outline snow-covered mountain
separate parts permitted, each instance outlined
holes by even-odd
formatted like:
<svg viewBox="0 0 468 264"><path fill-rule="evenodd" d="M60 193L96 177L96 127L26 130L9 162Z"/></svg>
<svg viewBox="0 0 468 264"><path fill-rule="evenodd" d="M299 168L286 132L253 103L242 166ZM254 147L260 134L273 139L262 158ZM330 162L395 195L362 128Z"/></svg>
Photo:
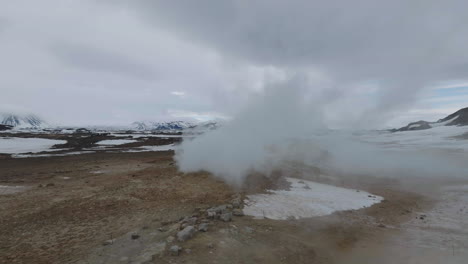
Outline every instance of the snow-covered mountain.
<svg viewBox="0 0 468 264"><path fill-rule="evenodd" d="M158 122L148 121L139 121L141 122L136 122L132 123L132 127L137 130L147 130L168 131L179 131L196 126L190 122L182 121Z"/></svg>
<svg viewBox="0 0 468 264"><path fill-rule="evenodd" d="M464 126L468 125L468 106L455 112L451 114L446 117L435 122L430 122L421 120L421 121L414 122L410 123L406 126L395 130L396 131L407 131L420 130L429 129L434 127L445 126Z"/></svg>
<svg viewBox="0 0 468 264"><path fill-rule="evenodd" d="M132 123L132 127L136 130L145 131L179 131L188 130L200 132L216 129L220 126L219 122L215 121L211 121L196 123L182 121L158 122L150 121L141 121Z"/></svg>
<svg viewBox="0 0 468 264"><path fill-rule="evenodd" d="M31 114L26 115L10 114L0 114L0 124L11 126L15 128L31 128L35 129L47 127L47 124L43 120L36 116Z"/></svg>

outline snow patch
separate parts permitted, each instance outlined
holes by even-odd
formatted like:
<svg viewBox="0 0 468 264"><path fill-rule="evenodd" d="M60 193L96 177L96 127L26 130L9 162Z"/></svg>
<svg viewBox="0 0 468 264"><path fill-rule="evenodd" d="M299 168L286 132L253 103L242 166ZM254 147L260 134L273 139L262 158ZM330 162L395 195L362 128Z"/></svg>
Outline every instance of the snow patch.
<svg viewBox="0 0 468 264"><path fill-rule="evenodd" d="M269 190L267 194L262 194L248 195L245 201L244 213L259 219L265 218L279 220L284 220L292 218L303 218L328 215L338 211L359 209L364 207L368 207L383 200L383 198L363 191L343 188L330 185L317 183L310 181L291 178L285 178L291 185L290 190Z"/></svg>
<svg viewBox="0 0 468 264"><path fill-rule="evenodd" d="M22 186L12 186L0 185L0 195L5 195L17 193L22 192L28 189L28 187Z"/></svg>
<svg viewBox="0 0 468 264"><path fill-rule="evenodd" d="M4 137L0 137L0 153L10 154L27 153L31 152L34 153L45 151L53 151L49 149L54 145L59 144L64 144L67 142L63 140L57 140L37 138L26 138Z"/></svg>
<svg viewBox="0 0 468 264"><path fill-rule="evenodd" d="M137 142L136 140L122 139L114 139L112 140L103 140L96 143L99 145L119 145L131 143Z"/></svg>

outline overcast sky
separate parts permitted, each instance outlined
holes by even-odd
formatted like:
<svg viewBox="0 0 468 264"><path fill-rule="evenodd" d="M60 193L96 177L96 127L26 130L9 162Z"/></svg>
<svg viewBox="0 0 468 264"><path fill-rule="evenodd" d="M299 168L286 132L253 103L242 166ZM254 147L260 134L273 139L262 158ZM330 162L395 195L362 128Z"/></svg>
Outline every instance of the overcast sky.
<svg viewBox="0 0 468 264"><path fill-rule="evenodd" d="M326 1L292 0L288 1L254 0L221 1L217 0L180 1L123 0L17 0L0 2L0 112L35 113L52 123L68 125L128 124L140 120L172 120L179 119L204 120L234 116L253 96L261 95L269 86L296 78L308 89L304 96L319 97L331 126L366 124L383 127L398 125L420 119L434 120L468 105L468 1L432 0L419 1L331 0Z"/></svg>

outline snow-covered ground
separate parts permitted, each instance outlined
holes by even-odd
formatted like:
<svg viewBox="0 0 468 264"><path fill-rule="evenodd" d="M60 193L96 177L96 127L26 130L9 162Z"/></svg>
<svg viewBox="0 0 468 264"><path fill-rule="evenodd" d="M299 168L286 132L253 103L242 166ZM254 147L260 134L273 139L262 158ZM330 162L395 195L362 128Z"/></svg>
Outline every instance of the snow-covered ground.
<svg viewBox="0 0 468 264"><path fill-rule="evenodd" d="M414 148L418 149L425 148L447 148L468 150L468 140L460 140L453 138L468 132L468 126L439 126L430 129L413 131L395 132L370 132L362 134L359 139L365 142L378 144L387 148L400 148L407 149Z"/></svg>
<svg viewBox="0 0 468 264"><path fill-rule="evenodd" d="M185 135L171 135L157 134L143 133L129 134L111 133L111 135L118 137L123 137L142 138L150 137L165 138L177 138L188 137Z"/></svg>
<svg viewBox="0 0 468 264"><path fill-rule="evenodd" d="M131 143L137 142L136 140L124 139L113 139L111 140L104 140L97 142L97 145L119 145Z"/></svg>
<svg viewBox="0 0 468 264"><path fill-rule="evenodd" d="M63 144L67 142L63 140L56 140L36 138L14 138L0 137L0 153L9 154L29 153L30 152L35 153L45 151L53 151L49 148L56 144Z"/></svg>
<svg viewBox="0 0 468 264"><path fill-rule="evenodd" d="M279 220L283 220L291 218L304 218L331 214L336 211L359 209L364 207L368 207L384 199L379 196L375 196L369 193L362 191L337 187L330 185L317 183L310 181L291 178L286 178L291 185L289 190L271 190L266 194L262 194L248 195L245 201L244 214L259 218L266 218Z"/></svg>

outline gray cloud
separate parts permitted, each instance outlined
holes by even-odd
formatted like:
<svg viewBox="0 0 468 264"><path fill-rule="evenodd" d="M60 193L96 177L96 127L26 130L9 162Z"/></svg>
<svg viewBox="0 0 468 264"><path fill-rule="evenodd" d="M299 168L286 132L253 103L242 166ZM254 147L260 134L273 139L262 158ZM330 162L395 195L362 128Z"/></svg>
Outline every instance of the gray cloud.
<svg viewBox="0 0 468 264"><path fill-rule="evenodd" d="M3 3L0 12L0 71L9 73L0 77L1 105L15 105L57 121L69 123L72 115L79 124L88 121L95 124L104 122L125 123L138 119L161 118L172 112L197 112L233 115L241 109L253 94L261 94L272 84L286 81L293 76L301 75L308 94L321 99L328 119L347 125L382 124L393 114L413 105L423 87L438 81L465 79L468 57L466 47L468 32L465 1L404 1L378 2L369 0L347 1L238 1L93 1L89 0L65 2L16 0ZM171 91L186 92L185 98L173 98ZM71 98L75 99L62 111L55 111ZM88 107L84 108L78 103L85 101ZM100 100L94 100L95 94L102 95Z"/></svg>
<svg viewBox="0 0 468 264"><path fill-rule="evenodd" d="M103 48L80 46L76 44L67 44L64 43L55 45L51 48L51 52L58 57L61 61L74 67L80 68L86 71L103 71L118 74L130 75L137 78L148 79L156 78L157 74L150 66L121 54L108 51Z"/></svg>
<svg viewBox="0 0 468 264"><path fill-rule="evenodd" d="M349 89L352 84L367 81L378 81L380 90L376 106L368 110L362 118L366 121L381 118L380 114L411 105L418 96L418 91L425 86L441 80L466 78L468 51L463 44L468 42L468 18L463 11L468 9L468 1L374 1L370 0L348 1L308 1L304 0L282 1L259 0L255 1L217 1L203 0L199 1L137 1L135 5L147 20L158 26L169 28L184 38L196 41L214 48L226 56L258 65L273 65L280 68L298 71L313 70L320 71L330 76L336 83L338 91Z"/></svg>

